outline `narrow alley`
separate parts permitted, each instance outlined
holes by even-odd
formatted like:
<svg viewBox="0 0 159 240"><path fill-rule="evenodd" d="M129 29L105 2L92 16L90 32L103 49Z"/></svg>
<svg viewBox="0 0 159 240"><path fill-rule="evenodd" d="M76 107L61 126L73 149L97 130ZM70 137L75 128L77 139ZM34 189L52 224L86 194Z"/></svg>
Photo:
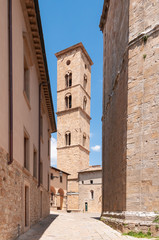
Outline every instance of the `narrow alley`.
<svg viewBox="0 0 159 240"><path fill-rule="evenodd" d="M37 224L32 227L29 231L19 237L18 240L135 240L136 238L128 236L124 236L118 232L109 227L99 220L99 214L89 214L77 213L55 212L51 212L50 216L41 221Z"/></svg>

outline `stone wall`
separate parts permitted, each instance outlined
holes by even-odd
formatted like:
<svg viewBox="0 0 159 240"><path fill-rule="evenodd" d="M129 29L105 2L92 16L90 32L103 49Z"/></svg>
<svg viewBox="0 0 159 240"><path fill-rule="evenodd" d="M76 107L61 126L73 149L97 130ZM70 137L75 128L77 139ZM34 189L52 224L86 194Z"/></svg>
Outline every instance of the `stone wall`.
<svg viewBox="0 0 159 240"><path fill-rule="evenodd" d="M158 148L159 134L158 130L159 126L158 122L159 116L158 106L159 104L158 92L159 79L158 75L159 55L159 23L159 1L126 0L124 1L104 1L108 3L107 15L105 15L106 22L103 28L104 47L103 90L103 184L103 216L105 216L105 221L113 226L117 226L121 230L141 230L146 231L150 228L154 232L155 225L153 222L159 210L159 184L158 180L159 172Z"/></svg>
<svg viewBox="0 0 159 240"><path fill-rule="evenodd" d="M123 1L110 1L110 5L106 24L103 31L104 43L104 48L103 89L103 130L102 128L103 136L103 206L103 212L108 211L124 211L126 208L126 148L127 122L127 86L128 72L127 67L128 61L127 50L126 52L128 41L128 0Z"/></svg>
<svg viewBox="0 0 159 240"><path fill-rule="evenodd" d="M40 188L37 188L37 180L33 178L31 174L26 170L25 170L14 160L13 164L8 166L7 162L8 154L0 147L0 223L1 221L0 228L0 240L12 240L25 231L32 225L42 218L46 217L49 213L49 194L43 186L40 186ZM24 221L25 223L24 197L24 193L25 185L29 186L29 213L30 222L28 227L25 227ZM41 190L42 192L42 213L40 207L40 202Z"/></svg>

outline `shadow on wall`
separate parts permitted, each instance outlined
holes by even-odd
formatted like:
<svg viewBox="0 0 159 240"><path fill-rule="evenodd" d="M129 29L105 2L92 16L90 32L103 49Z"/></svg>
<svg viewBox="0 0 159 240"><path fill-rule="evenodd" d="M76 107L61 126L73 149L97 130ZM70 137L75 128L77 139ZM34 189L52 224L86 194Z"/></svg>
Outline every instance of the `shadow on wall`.
<svg viewBox="0 0 159 240"><path fill-rule="evenodd" d="M52 223L58 216L59 215L54 214L50 214L49 216L44 219L40 221L36 224L31 227L27 232L23 234L15 240L40 240L40 239L45 231L47 230Z"/></svg>

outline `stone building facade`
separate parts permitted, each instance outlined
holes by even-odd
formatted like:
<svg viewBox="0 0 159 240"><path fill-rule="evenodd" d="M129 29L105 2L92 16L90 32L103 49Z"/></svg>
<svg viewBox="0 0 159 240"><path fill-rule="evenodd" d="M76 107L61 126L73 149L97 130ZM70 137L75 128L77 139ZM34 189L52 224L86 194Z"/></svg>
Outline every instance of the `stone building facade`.
<svg viewBox="0 0 159 240"><path fill-rule="evenodd" d="M89 166L89 168L83 170L78 173L79 191L79 207L80 211L84 212L88 212L101 213L102 199L102 169L100 165L96 165L92 166Z"/></svg>
<svg viewBox="0 0 159 240"><path fill-rule="evenodd" d="M67 197L68 179L67 181L68 177L69 174L65 172L61 171L61 170L54 167L50 167L50 206L51 210L67 210Z"/></svg>
<svg viewBox="0 0 159 240"><path fill-rule="evenodd" d="M0 81L0 240L12 240L22 233L27 230L40 219L48 215L50 210L49 194L50 164L50 151L49 149L51 133L56 131L56 127L49 80L45 51L39 11L38 1L0 0L0 50L1 54L0 61L0 70L1 74Z"/></svg>
<svg viewBox="0 0 159 240"><path fill-rule="evenodd" d="M78 189L78 172L83 169L87 168L89 165L89 154L90 132L90 100L91 78L91 69L92 61L89 56L82 43L79 43L55 54L57 58L57 127L57 167L62 170L71 174L68 178L68 210L78 210L78 198L79 194Z"/></svg>
<svg viewBox="0 0 159 240"><path fill-rule="evenodd" d="M122 1L114 0L105 0L99 28L103 31L104 51L103 74L103 115L102 117L103 127L103 199L102 214L108 222L121 229L133 229L138 228L146 230L151 226L151 230L155 231L152 222L159 210L159 153L158 149L159 145L159 87L159 21L159 1L126 0Z"/></svg>

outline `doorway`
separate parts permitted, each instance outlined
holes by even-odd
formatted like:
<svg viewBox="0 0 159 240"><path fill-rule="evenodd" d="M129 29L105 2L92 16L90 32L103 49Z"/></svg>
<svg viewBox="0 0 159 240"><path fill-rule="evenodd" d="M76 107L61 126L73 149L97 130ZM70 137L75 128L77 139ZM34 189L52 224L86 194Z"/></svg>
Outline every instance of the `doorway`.
<svg viewBox="0 0 159 240"><path fill-rule="evenodd" d="M88 210L88 204L89 203L85 202L85 212L89 211Z"/></svg>
<svg viewBox="0 0 159 240"><path fill-rule="evenodd" d="M24 192L25 196L24 200L25 198L25 227L28 227L29 225L29 187L27 186L25 186L25 194Z"/></svg>

